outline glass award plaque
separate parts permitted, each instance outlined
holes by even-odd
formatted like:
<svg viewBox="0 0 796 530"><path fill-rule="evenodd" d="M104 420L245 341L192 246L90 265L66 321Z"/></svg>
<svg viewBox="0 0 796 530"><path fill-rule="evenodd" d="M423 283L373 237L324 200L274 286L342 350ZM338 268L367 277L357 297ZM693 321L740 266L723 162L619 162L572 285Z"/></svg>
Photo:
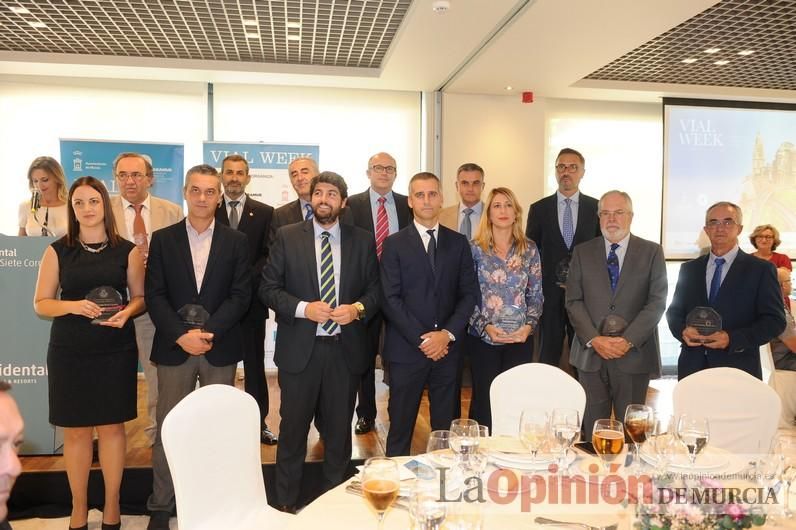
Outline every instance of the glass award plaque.
<svg viewBox="0 0 796 530"><path fill-rule="evenodd" d="M707 336L712 334L722 329L722 317L711 307L698 306L688 313L686 320L686 325L695 328L700 335Z"/></svg>
<svg viewBox="0 0 796 530"><path fill-rule="evenodd" d="M568 255L557 264L555 272L556 279L556 283L560 288L565 288L570 269L570 263L571 255Z"/></svg>
<svg viewBox="0 0 796 530"><path fill-rule="evenodd" d="M107 320L124 308L123 297L121 293L111 286L101 286L93 289L86 295L86 299L97 304L101 310L101 315L92 320L92 324L98 324Z"/></svg>
<svg viewBox="0 0 796 530"><path fill-rule="evenodd" d="M515 332L525 324L525 312L517 306L511 305L503 305L495 314L493 320L493 324L502 330L505 334L510 334Z"/></svg>
<svg viewBox="0 0 796 530"><path fill-rule="evenodd" d="M188 329L203 329L210 315L206 309L202 305L196 304L187 304L177 311L184 325L186 325Z"/></svg>
<svg viewBox="0 0 796 530"><path fill-rule="evenodd" d="M617 337L621 336L627 327L628 323L623 317L615 314L609 314L600 322L599 331L601 336L613 337Z"/></svg>

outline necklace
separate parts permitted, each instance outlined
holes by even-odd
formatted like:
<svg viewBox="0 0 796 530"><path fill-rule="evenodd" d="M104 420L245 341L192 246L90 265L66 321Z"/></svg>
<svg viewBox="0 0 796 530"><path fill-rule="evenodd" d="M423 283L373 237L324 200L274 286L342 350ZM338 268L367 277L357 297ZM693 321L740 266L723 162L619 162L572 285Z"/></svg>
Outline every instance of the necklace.
<svg viewBox="0 0 796 530"><path fill-rule="evenodd" d="M82 240L78 239L83 249L90 253L97 254L103 251L108 245L108 241L107 239L101 243L99 247L95 248L90 247L85 243Z"/></svg>

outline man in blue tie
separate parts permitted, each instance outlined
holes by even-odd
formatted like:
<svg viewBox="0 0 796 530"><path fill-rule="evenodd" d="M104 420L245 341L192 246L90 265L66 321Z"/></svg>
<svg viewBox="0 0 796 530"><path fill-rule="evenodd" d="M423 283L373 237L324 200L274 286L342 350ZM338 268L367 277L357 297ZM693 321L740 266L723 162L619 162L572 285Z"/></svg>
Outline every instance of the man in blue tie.
<svg viewBox="0 0 796 530"><path fill-rule="evenodd" d="M678 379L683 378L702 369L726 366L740 369L762 379L759 347L780 334L785 328L783 305L775 268L772 263L751 256L739 249L738 237L742 230L742 211L736 204L723 201L710 206L707 211L704 230L711 242L709 254L684 263L681 267L672 303L667 311L667 321L672 334L681 341L681 352L678 361ZM695 307L710 306L722 317L722 329L709 335L700 335L697 329L687 324L687 316Z"/></svg>

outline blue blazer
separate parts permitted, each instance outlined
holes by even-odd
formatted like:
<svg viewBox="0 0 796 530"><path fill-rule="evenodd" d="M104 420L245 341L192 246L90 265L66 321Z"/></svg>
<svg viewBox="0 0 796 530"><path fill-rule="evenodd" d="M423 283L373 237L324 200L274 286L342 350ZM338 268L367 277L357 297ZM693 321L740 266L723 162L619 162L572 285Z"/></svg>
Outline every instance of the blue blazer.
<svg viewBox="0 0 796 530"><path fill-rule="evenodd" d="M383 298L382 309L387 320L386 334L383 355L391 362L406 363L417 362L427 358L419 349L421 341L420 336L430 331L445 329L453 334L459 342L464 338L466 325L478 301L480 294L469 243L463 235L440 225L437 241L436 266L433 271L421 238L413 222L405 228L387 238L384 243L380 266Z"/></svg>
<svg viewBox="0 0 796 530"><path fill-rule="evenodd" d="M715 302L712 306L722 317L722 329L728 333L730 340L728 348L721 350L702 347L688 347L682 341L682 333L685 327L688 313L697 306L709 306L706 282L707 255L688 261L681 266L673 300L666 313L667 321L671 332L675 338L681 341L681 351L677 374L680 379L702 368L726 366L740 369L762 379L759 347L780 334L785 328L785 319L780 289L774 264L739 251L722 283Z"/></svg>

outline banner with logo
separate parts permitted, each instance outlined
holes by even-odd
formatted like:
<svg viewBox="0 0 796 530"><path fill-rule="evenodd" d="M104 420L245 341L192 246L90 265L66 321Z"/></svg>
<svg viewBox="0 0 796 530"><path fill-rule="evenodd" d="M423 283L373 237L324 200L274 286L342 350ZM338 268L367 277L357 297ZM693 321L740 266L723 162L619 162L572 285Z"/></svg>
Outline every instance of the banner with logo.
<svg viewBox="0 0 796 530"><path fill-rule="evenodd" d="M203 162L216 168L220 171L223 159L230 154L239 154L247 160L250 169L251 181L246 191L252 197L276 208L297 198L291 185L288 173L288 166L292 160L302 157L309 157L319 162L319 145L297 145L249 143L215 142L203 142Z"/></svg>
<svg viewBox="0 0 796 530"><path fill-rule="evenodd" d="M113 175L113 163L117 155L123 152L136 152L148 157L153 167L154 181L151 190L152 195L174 202L179 205L183 204L182 190L184 175L184 144L177 144L70 139L60 139L61 162L69 185L81 176L91 175L103 181L112 195L119 193L118 184Z"/></svg>
<svg viewBox="0 0 796 530"><path fill-rule="evenodd" d="M36 237L13 237L0 235L0 288L6 303L0 304L0 336L4 337L3 346L0 350L0 379L12 384L12 394L18 404L25 422L25 442L21 450L21 454L53 454L61 443L56 441L56 429L48 423L48 378L46 359L51 321L37 316L33 309L33 299L40 261L46 247L52 242L52 238Z"/></svg>

